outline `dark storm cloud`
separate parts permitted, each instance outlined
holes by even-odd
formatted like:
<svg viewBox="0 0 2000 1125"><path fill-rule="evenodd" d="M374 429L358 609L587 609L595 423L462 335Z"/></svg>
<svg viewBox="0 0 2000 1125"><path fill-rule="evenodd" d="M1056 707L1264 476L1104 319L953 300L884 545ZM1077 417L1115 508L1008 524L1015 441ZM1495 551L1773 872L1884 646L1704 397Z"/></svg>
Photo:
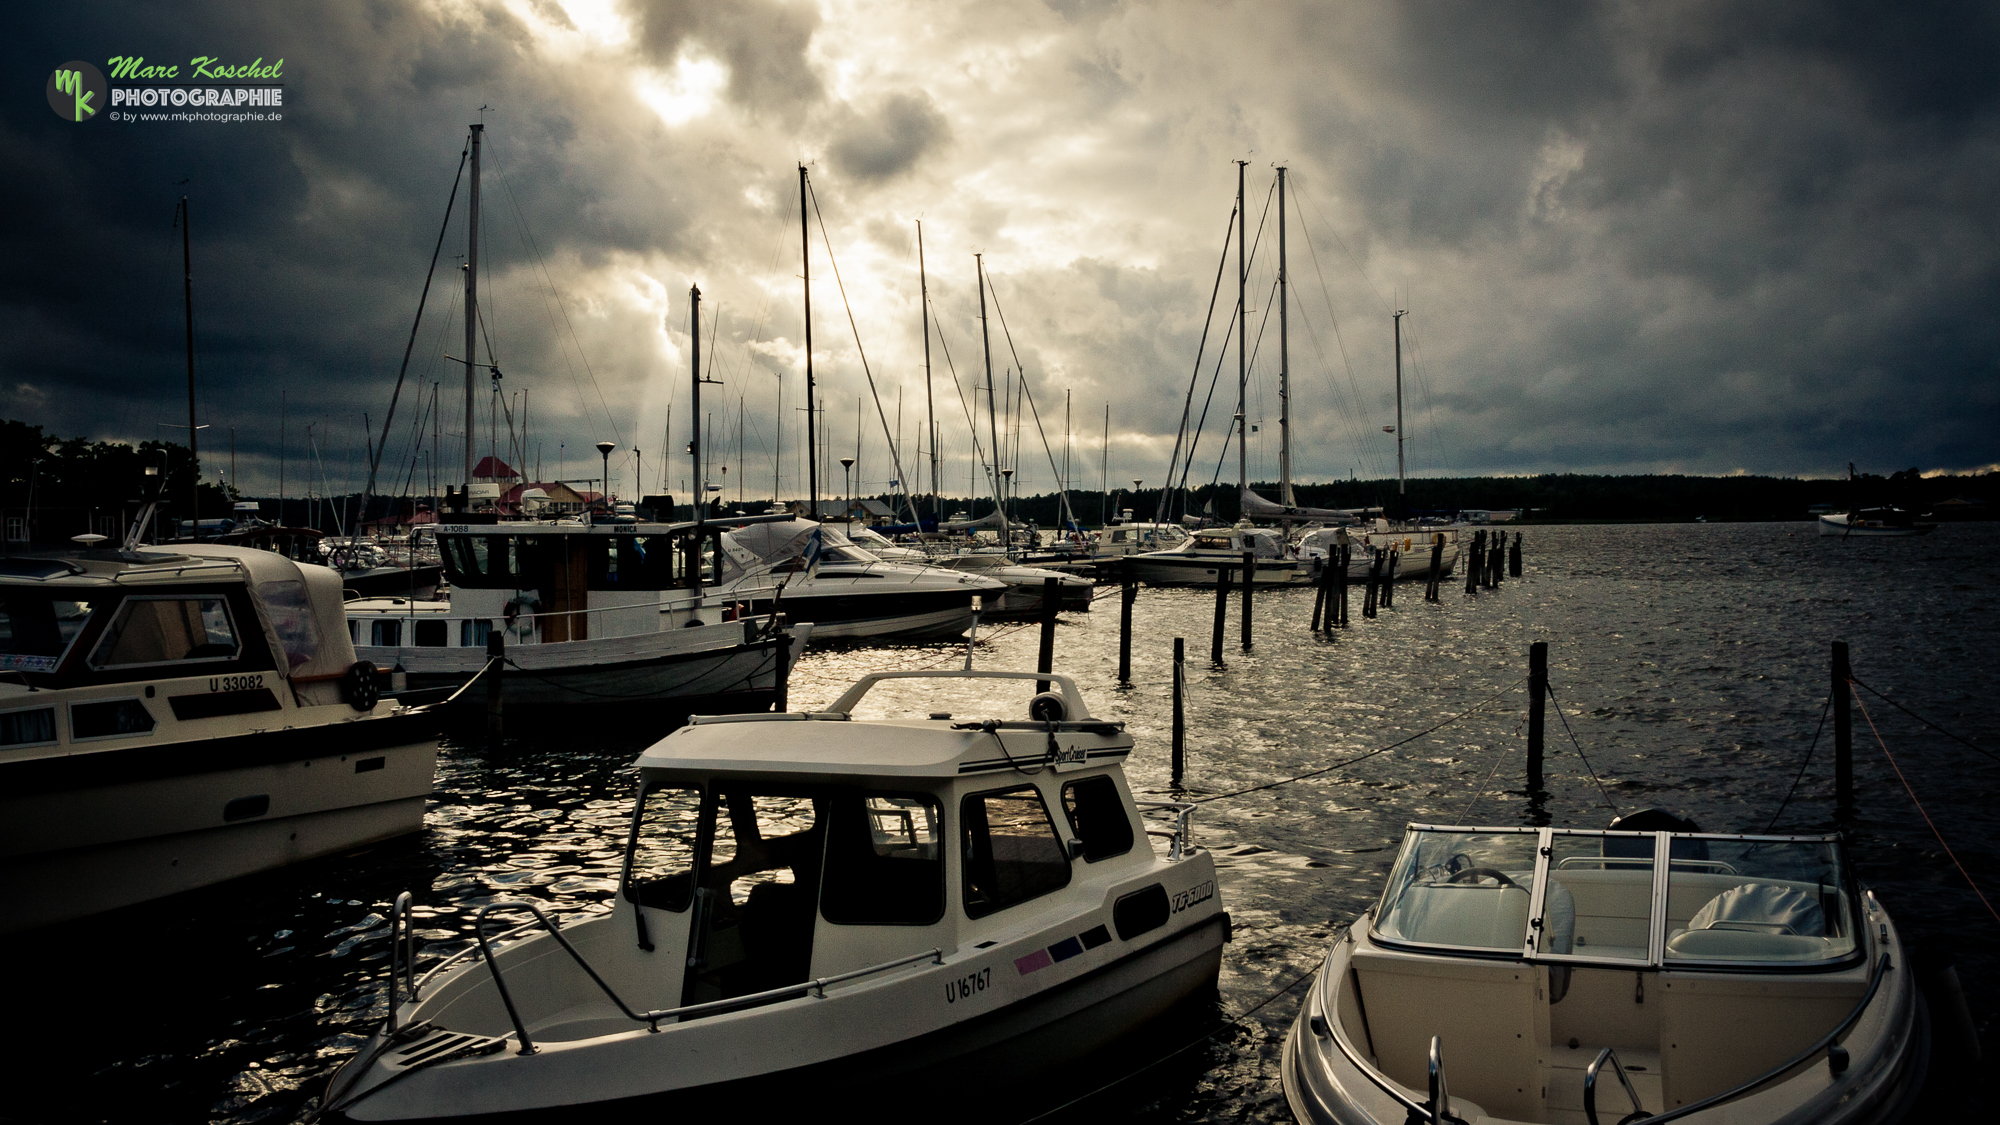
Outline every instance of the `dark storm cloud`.
<svg viewBox="0 0 2000 1125"><path fill-rule="evenodd" d="M204 448L233 425L250 474L272 454L281 391L295 418L333 425L332 459L353 459L364 411L379 428L469 122L487 111L483 307L511 387L530 387L551 443L665 446L664 408L684 376L685 292L700 282L748 413L773 415L782 370L788 440L798 399L797 160L807 160L883 394L922 377L911 217L924 215L932 300L965 386L980 367L972 252L983 252L1043 408L1073 389L1079 414L1113 406L1115 477L1158 476L1188 389L1239 157L1250 158L1253 227L1276 161L1294 174L1292 360L1302 476L1392 467L1390 310L1404 306L1415 465L1426 471L1649 470L1808 472L2000 461L2000 69L1994 8L1794 4L1279 5L1002 3L955 7L873 0L832 13L810 2L677 3L444 0L361 5L104 5L16 14L0 60L35 81L0 105L0 190L13 269L0 279L0 414L98 438L151 438L184 413L176 198L191 196ZM287 60L287 119L280 127L73 124L47 112L40 81L56 63L139 51L178 61L196 52ZM411 377L451 384L462 217L453 219ZM846 411L867 387L835 288L817 262L819 376ZM1269 231L1252 270L1252 419L1275 431L1275 324L1259 328L1274 265ZM1202 457L1219 453L1215 422L1234 410L1229 356ZM1226 316L1218 312L1196 395L1205 396Z"/></svg>
<svg viewBox="0 0 2000 1125"><path fill-rule="evenodd" d="M908 170L920 159L941 147L950 137L949 125L927 94L896 94L888 96L873 115L857 116L833 142L829 150L837 170L865 181L886 179Z"/></svg>

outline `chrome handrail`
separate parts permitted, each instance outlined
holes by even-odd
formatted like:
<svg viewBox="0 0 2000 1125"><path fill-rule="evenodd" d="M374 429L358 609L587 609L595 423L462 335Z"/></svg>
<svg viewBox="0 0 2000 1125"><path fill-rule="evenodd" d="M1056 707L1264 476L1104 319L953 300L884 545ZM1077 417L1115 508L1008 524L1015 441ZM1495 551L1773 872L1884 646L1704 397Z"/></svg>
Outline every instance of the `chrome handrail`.
<svg viewBox="0 0 2000 1125"><path fill-rule="evenodd" d="M385 1031L392 1035L398 1030L397 1019L399 980L404 983L410 999L416 1000L416 986L414 976L414 934L409 915L413 895L406 891L399 894L392 905L389 921L391 949L387 1000L389 1005Z"/></svg>
<svg viewBox="0 0 2000 1125"><path fill-rule="evenodd" d="M1192 814L1198 806L1192 802L1174 802L1134 801L1141 810L1170 810L1175 813L1175 826L1171 833L1147 828L1146 835L1171 839L1169 860L1178 860L1182 858L1190 846L1190 827Z"/></svg>
<svg viewBox="0 0 2000 1125"><path fill-rule="evenodd" d="M1568 856L1557 862L1557 868L1569 868L1572 864L1597 863L1602 868L1615 864L1637 868L1649 868L1653 866L1654 860L1652 856ZM1734 876L1741 875L1739 871L1727 861L1699 859L1684 857L1669 857L1670 866L1682 868L1699 867Z"/></svg>
<svg viewBox="0 0 2000 1125"><path fill-rule="evenodd" d="M465 959L478 952L479 946L474 942L451 954L425 972L416 982L410 998L413 1000L421 998L417 991L428 985L431 980L441 972L461 960ZM531 921L514 927L495 936L492 941L504 941L536 926L536 922Z"/></svg>
<svg viewBox="0 0 2000 1125"><path fill-rule="evenodd" d="M1645 1120L1645 1112L1637 1093L1616 1056L1613 1048L1605 1047L1586 1068L1584 1083L1584 1106L1589 1125L1600 1125L1596 1108L1596 1083L1602 1067L1609 1061L1633 1108L1633 1113L1626 1116L1635 1120Z"/></svg>
<svg viewBox="0 0 2000 1125"><path fill-rule="evenodd" d="M521 1045L518 1055L533 1055L539 1051L529 1035L508 990L484 930L485 915L496 909L527 909L628 1019L649 1025L649 1030L657 1034L659 1021L724 1011L810 994L824 999L825 987L926 960L938 965L943 963L941 946L887 962L743 996L661 1010L634 1012L565 937L536 903L518 900L491 903L481 907L474 920L480 950ZM527 923L508 932L529 928L535 923Z"/></svg>

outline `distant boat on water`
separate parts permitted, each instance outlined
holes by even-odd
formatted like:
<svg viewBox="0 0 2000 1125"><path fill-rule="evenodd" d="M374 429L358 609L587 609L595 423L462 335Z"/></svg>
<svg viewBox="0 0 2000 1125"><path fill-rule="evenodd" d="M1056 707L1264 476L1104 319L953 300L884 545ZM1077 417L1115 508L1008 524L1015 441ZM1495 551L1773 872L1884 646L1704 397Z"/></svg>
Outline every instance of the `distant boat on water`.
<svg viewBox="0 0 2000 1125"><path fill-rule="evenodd" d="M1937 524L1918 521L1915 516L1903 509L1891 507L1861 508L1850 512L1822 515L1818 522L1818 529L1821 536L1854 537L1908 537L1928 534L1936 530Z"/></svg>

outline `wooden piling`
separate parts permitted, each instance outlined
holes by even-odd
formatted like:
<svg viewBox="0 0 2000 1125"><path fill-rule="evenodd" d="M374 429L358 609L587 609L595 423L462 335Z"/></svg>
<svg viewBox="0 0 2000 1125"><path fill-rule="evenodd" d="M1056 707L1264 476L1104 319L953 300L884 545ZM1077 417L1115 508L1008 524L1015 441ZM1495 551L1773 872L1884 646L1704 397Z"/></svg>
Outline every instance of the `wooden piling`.
<svg viewBox="0 0 2000 1125"><path fill-rule="evenodd" d="M1543 774L1545 699L1548 693L1547 642L1532 642L1530 652L1529 691L1530 695L1527 759L1527 790L1531 797L1544 791Z"/></svg>
<svg viewBox="0 0 2000 1125"><path fill-rule="evenodd" d="M1444 533L1435 533L1431 557L1431 567L1427 582L1425 600L1437 602L1440 598L1444 542Z"/></svg>
<svg viewBox="0 0 2000 1125"><path fill-rule="evenodd" d="M1172 726L1171 749L1171 783L1176 789L1181 786L1184 770L1185 738L1184 686L1185 676L1184 637L1174 639L1174 653L1172 669Z"/></svg>
<svg viewBox="0 0 2000 1125"><path fill-rule="evenodd" d="M1129 684L1131 679L1131 646L1133 609L1138 591L1138 586L1133 574L1132 565L1128 559L1121 561L1120 568L1121 589L1120 594L1121 605L1120 620L1120 652L1118 670L1118 679L1121 684Z"/></svg>
<svg viewBox="0 0 2000 1125"><path fill-rule="evenodd" d="M1227 604L1232 575L1232 565L1218 562L1216 597L1214 609L1211 645L1211 662L1219 665L1223 663L1222 651L1227 612Z"/></svg>
<svg viewBox="0 0 2000 1125"><path fill-rule="evenodd" d="M1312 611L1310 631L1317 632L1321 629L1322 616L1326 608L1328 588L1331 576L1329 567L1323 566L1315 577L1314 583L1315 597Z"/></svg>
<svg viewBox="0 0 2000 1125"><path fill-rule="evenodd" d="M1254 553L1246 550L1242 555L1243 569L1242 573L1243 585L1241 611L1241 648L1246 651L1252 649L1253 623L1253 595L1255 583L1256 563Z"/></svg>
<svg viewBox="0 0 2000 1125"><path fill-rule="evenodd" d="M1061 599L1061 579L1051 576L1044 579L1042 593L1040 641L1037 662L1037 672L1050 673L1052 669L1055 630ZM1049 690L1051 681L1038 681L1037 692Z"/></svg>
<svg viewBox="0 0 2000 1125"><path fill-rule="evenodd" d="M1483 548L1484 532L1475 532L1471 542L1463 553L1465 568L1465 592L1476 596L1478 590L1480 565Z"/></svg>
<svg viewBox="0 0 2000 1125"><path fill-rule="evenodd" d="M1522 546L1522 533L1516 532L1511 547L1509 565L1509 576L1518 578L1523 575Z"/></svg>
<svg viewBox="0 0 2000 1125"><path fill-rule="evenodd" d="M1351 544L1342 544L1337 547L1339 558L1335 580L1337 592L1337 600L1332 608L1336 613L1337 620L1333 623L1341 627L1347 627L1349 620L1348 588L1350 584L1349 569L1351 562Z"/></svg>
<svg viewBox="0 0 2000 1125"><path fill-rule="evenodd" d="M787 627L783 615L774 615L771 625L777 638L775 652L779 661L773 709L775 713L785 713L788 709L789 676L795 657L794 647L797 642Z"/></svg>
<svg viewBox="0 0 2000 1125"><path fill-rule="evenodd" d="M1395 589L1396 575L1400 559L1400 553L1392 550L1388 554L1385 576L1381 593L1381 606L1393 608Z"/></svg>
<svg viewBox="0 0 2000 1125"><path fill-rule="evenodd" d="M1834 722L1835 756L1836 818L1845 824L1852 819L1854 812L1851 709L1851 671L1848 643L1835 640L1832 644L1832 706Z"/></svg>
<svg viewBox="0 0 2000 1125"><path fill-rule="evenodd" d="M1496 533L1494 545L1491 547L1488 568L1489 588L1498 588L1502 583L1504 575L1505 549L1505 533Z"/></svg>
<svg viewBox="0 0 2000 1125"><path fill-rule="evenodd" d="M1377 550L1371 559L1365 587L1362 611L1364 618L1373 618L1377 616L1378 592L1384 554L1382 550Z"/></svg>
<svg viewBox="0 0 2000 1125"><path fill-rule="evenodd" d="M488 666L486 674L488 678L486 695L487 723L487 733L490 740L497 743L503 735L503 680L505 653L504 644L505 630L491 629L487 639Z"/></svg>

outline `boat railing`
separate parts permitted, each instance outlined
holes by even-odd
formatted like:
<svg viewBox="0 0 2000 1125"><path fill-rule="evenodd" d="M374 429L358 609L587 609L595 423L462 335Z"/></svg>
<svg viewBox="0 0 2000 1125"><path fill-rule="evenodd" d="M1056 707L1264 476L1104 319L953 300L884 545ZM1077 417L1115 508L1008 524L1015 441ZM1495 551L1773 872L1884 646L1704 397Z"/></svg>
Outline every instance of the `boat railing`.
<svg viewBox="0 0 2000 1125"><path fill-rule="evenodd" d="M1833 1076L1837 1079L1849 1066L1849 1054L1837 1041L1853 1027L1873 1001L1888 969L1892 967L1890 954L1884 951L1876 961L1866 991L1853 1010L1832 1029L1809 1047L1785 1062L1761 1075L1733 1088L1662 1113L1643 1117L1628 1115L1617 1125L1658 1125L1709 1109L1748 1094L1785 1075L1824 1052ZM1585 1111L1590 1125L1599 1125L1594 1102L1594 1079L1600 1064L1612 1051L1607 1047L1586 1072ZM1624 1076L1621 1067L1618 1072L1622 1082Z"/></svg>
<svg viewBox="0 0 2000 1125"><path fill-rule="evenodd" d="M477 946L521 1045L517 1055L532 1055L538 1052L506 984L486 930L486 915L497 910L527 910L535 920L510 929L502 937L540 926L588 976L625 1017L658 1033L660 1021L720 1013L808 995L824 998L826 987L924 961L942 965L944 951L939 947L862 968L747 995L659 1010L635 1011L588 962L538 904L522 900L493 902L481 907L474 919Z"/></svg>
<svg viewBox="0 0 2000 1125"><path fill-rule="evenodd" d="M1191 817L1197 806L1191 802L1166 802L1140 801L1135 803L1143 810L1171 811L1174 815L1175 823L1171 830L1147 827L1147 835L1171 840L1168 859L1177 860L1183 857L1190 845L1190 827Z"/></svg>
<svg viewBox="0 0 2000 1125"><path fill-rule="evenodd" d="M1650 869L1653 865L1653 856L1571 856L1562 858L1556 866L1560 869L1594 863L1601 869L1621 868L1626 869ZM1697 869L1734 876L1741 874L1733 865L1725 861L1671 856L1670 865L1677 870Z"/></svg>
<svg viewBox="0 0 2000 1125"><path fill-rule="evenodd" d="M1648 1119L1646 1113L1634 1087L1612 1048L1606 1046L1593 1060L1586 1069L1584 1081L1584 1103L1586 1115L1591 1125L1598 1125L1596 1106L1596 1085L1602 1069L1608 1061L1633 1108L1624 1120L1639 1121Z"/></svg>

